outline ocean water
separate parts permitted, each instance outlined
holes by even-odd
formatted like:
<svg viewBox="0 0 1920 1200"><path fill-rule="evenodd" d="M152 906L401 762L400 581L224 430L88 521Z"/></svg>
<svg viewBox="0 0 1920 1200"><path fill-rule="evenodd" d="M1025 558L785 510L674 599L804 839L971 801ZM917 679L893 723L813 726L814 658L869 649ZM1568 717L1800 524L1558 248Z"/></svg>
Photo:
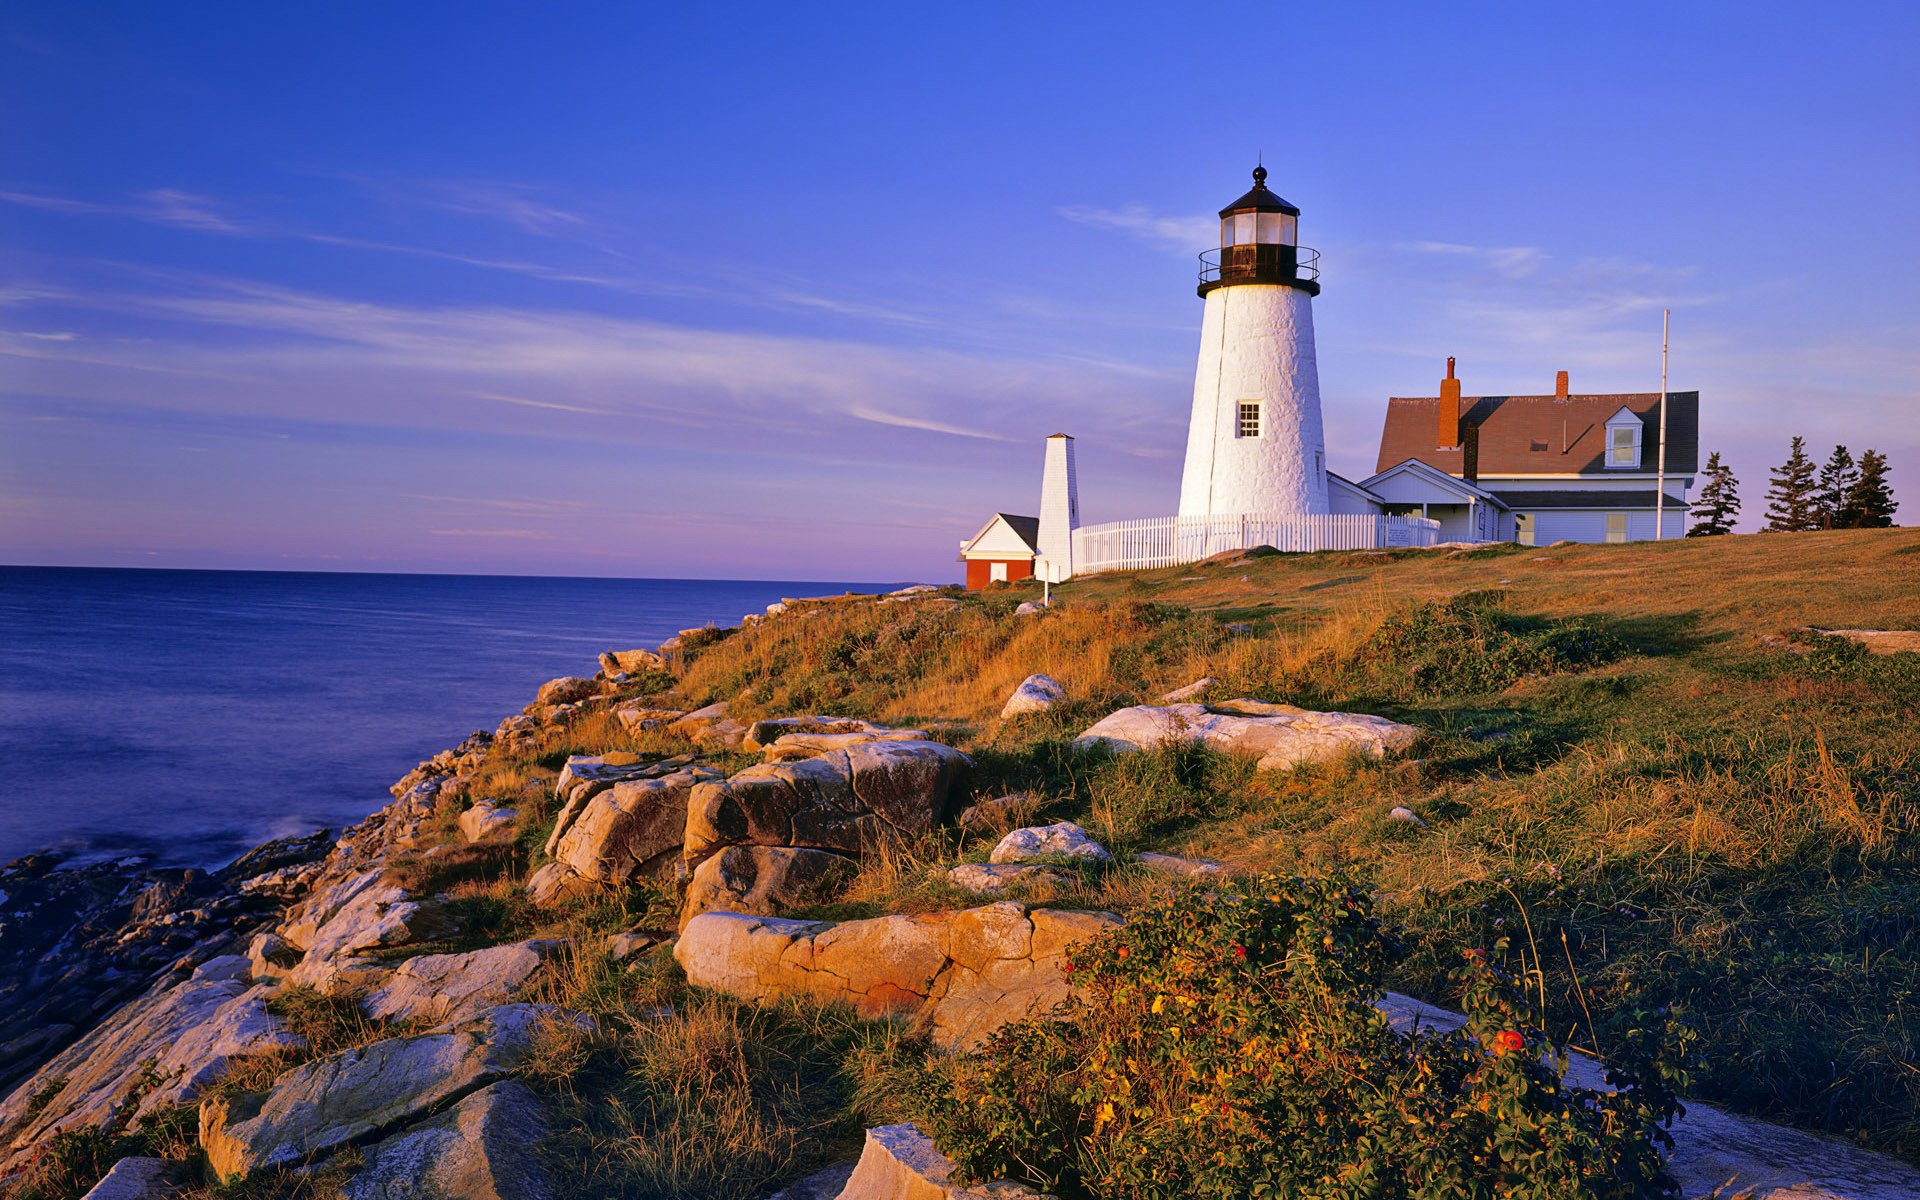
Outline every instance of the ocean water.
<svg viewBox="0 0 1920 1200"><path fill-rule="evenodd" d="M389 800L387 786L420 760L530 704L539 683L558 675L595 673L600 650L655 646L679 630L712 622L727 626L783 597L873 590L885 585L819 582L658 580L0 567L0 864L33 850L60 849L80 860L137 853L158 865L219 865L264 839L355 822Z"/></svg>

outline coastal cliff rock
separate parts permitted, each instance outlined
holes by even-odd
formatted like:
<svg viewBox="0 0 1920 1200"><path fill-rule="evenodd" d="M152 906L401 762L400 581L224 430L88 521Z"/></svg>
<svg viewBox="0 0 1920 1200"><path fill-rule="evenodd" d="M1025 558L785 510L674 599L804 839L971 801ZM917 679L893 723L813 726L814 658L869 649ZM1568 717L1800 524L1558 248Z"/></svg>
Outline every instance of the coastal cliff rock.
<svg viewBox="0 0 1920 1200"><path fill-rule="evenodd" d="M467 842L474 843L489 841L509 834L519 815L518 810L486 800L479 800L461 814L458 820L459 827Z"/></svg>
<svg viewBox="0 0 1920 1200"><path fill-rule="evenodd" d="M1030 910L1025 905L1005 901L976 909L916 916L898 915L837 924L709 912L692 918L673 951L691 983L758 1001L785 993L803 993L849 1003L866 1016L903 1015L928 1029L936 1042L947 1047L971 1047L1000 1025L1033 1012L1045 1012L1070 993L1061 959L1070 946L1120 922L1112 913Z"/></svg>
<svg viewBox="0 0 1920 1200"><path fill-rule="evenodd" d="M631 649L619 651L605 651L599 657L599 666L607 675L624 674L633 674L645 671L666 671L667 663L658 653L645 649Z"/></svg>
<svg viewBox="0 0 1920 1200"><path fill-rule="evenodd" d="M209 961L178 982L153 991L122 1008L19 1085L0 1104L0 1127L7 1131L5 1158L59 1132L95 1127L119 1117L190 1099L239 1056L298 1046L302 1042L265 1009L266 988L247 984L248 960L231 955Z"/></svg>
<svg viewBox="0 0 1920 1200"><path fill-rule="evenodd" d="M1027 677L1008 698L1000 713L1001 718L1005 719L1024 714L1049 711L1065 699L1066 692L1064 686L1049 676L1042 674L1034 674Z"/></svg>
<svg viewBox="0 0 1920 1200"><path fill-rule="evenodd" d="M397 884L386 881L383 868L374 866L338 881L305 901L278 933L302 954L301 961L288 972L289 980L327 989L351 973L379 969L369 953L433 939L452 931L452 924L438 903L415 899Z"/></svg>
<svg viewBox="0 0 1920 1200"><path fill-rule="evenodd" d="M692 766L694 761L691 754L662 759L628 754L609 754L597 756L570 756L555 782L554 797L562 806L544 848L549 857L555 856L560 843L591 799L618 784L673 775Z"/></svg>
<svg viewBox="0 0 1920 1200"><path fill-rule="evenodd" d="M615 885L639 878L669 876L677 864L687 827L690 798L697 788L723 778L719 772L701 765L654 777L625 780L592 792L575 816L549 844L552 858L583 879Z"/></svg>
<svg viewBox="0 0 1920 1200"><path fill-rule="evenodd" d="M1178 741L1201 742L1227 753L1257 756L1259 770L1280 769L1357 752L1376 757L1411 746L1420 733L1415 728L1373 715L1308 710L1289 705L1242 699L1211 705L1179 703L1162 706L1143 705L1118 710L1087 729L1074 743L1080 746L1103 745L1120 752L1133 751Z"/></svg>
<svg viewBox="0 0 1920 1200"><path fill-rule="evenodd" d="M563 949L567 943L557 939L535 939L458 954L421 955L405 960L380 986L361 1001L361 1009L376 1020L423 1020L440 1023L457 1023L475 1018L481 1011L504 1004L538 971L545 959Z"/></svg>
<svg viewBox="0 0 1920 1200"><path fill-rule="evenodd" d="M692 875L682 908L681 927L704 911L720 911L756 915L774 915L787 910L832 899L859 868L855 860L843 855L805 848L753 846L730 846L702 862Z"/></svg>
<svg viewBox="0 0 1920 1200"><path fill-rule="evenodd" d="M922 835L944 821L959 777L973 762L967 755L939 742L913 740L870 742L797 761L759 764L722 781L700 784L689 799L683 858L691 868L728 845L794 846L860 855L892 839Z"/></svg>
<svg viewBox="0 0 1920 1200"><path fill-rule="evenodd" d="M306 1063L284 1074L267 1091L210 1098L200 1105L200 1138L214 1172L227 1182L262 1168L297 1164L408 1124L505 1076L523 1062L531 1047L537 1021L565 1016L544 1006L510 1005L490 1010L470 1027L412 1037L384 1039Z"/></svg>
<svg viewBox="0 0 1920 1200"><path fill-rule="evenodd" d="M915 1125L901 1124L868 1129L861 1157L836 1200L1055 1200L1018 1183L999 1181L971 1187L956 1184L957 1168Z"/></svg>
<svg viewBox="0 0 1920 1200"><path fill-rule="evenodd" d="M364 1167L343 1187L341 1200L547 1200L557 1194L536 1153L548 1130L548 1121L537 1097L518 1081L509 1079L488 1085L462 1099L448 1111L377 1143L364 1153Z"/></svg>

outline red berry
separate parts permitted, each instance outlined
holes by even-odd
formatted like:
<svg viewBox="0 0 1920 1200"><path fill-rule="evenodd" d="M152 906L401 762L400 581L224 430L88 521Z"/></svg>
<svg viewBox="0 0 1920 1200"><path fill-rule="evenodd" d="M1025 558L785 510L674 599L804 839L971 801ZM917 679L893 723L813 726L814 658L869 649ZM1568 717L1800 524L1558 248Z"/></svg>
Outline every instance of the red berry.
<svg viewBox="0 0 1920 1200"><path fill-rule="evenodd" d="M1495 1053L1503 1055L1523 1051L1526 1045L1524 1037L1518 1032L1511 1030L1503 1030L1496 1035L1493 1041Z"/></svg>

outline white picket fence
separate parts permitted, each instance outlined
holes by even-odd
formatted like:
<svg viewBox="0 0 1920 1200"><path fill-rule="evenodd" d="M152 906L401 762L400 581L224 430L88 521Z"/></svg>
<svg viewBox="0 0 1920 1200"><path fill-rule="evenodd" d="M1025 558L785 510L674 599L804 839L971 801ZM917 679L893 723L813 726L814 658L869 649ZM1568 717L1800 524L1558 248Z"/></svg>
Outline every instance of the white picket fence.
<svg viewBox="0 0 1920 1200"><path fill-rule="evenodd" d="M1158 518L1109 523L1079 528L1073 535L1073 572L1077 575L1116 570L1156 568L1193 562L1227 551L1266 545L1284 552L1296 552L1432 546L1439 541L1440 522L1415 516L1338 514L1303 516L1252 513Z"/></svg>

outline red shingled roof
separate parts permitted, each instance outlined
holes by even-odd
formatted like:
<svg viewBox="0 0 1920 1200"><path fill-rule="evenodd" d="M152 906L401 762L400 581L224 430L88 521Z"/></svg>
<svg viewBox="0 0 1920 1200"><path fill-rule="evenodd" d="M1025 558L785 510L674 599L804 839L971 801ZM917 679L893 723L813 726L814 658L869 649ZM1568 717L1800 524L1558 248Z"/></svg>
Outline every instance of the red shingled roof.
<svg viewBox="0 0 1920 1200"><path fill-rule="evenodd" d="M1492 476L1579 473L1602 477L1620 473L1604 468L1605 423L1624 406L1643 419L1641 470L1652 471L1658 461L1659 393L1642 394L1502 396L1463 397L1461 404L1462 446L1450 448L1439 447L1439 397L1390 398L1383 428L1376 473L1413 458L1453 475ZM1666 468L1672 475L1697 473L1699 398L1697 390L1667 393L1668 450Z"/></svg>

